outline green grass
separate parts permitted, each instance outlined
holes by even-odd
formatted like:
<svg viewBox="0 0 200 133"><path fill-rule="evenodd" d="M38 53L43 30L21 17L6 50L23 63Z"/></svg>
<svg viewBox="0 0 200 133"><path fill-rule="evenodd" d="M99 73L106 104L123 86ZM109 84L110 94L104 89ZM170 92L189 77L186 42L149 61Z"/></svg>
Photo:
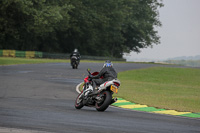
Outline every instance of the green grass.
<svg viewBox="0 0 200 133"><path fill-rule="evenodd" d="M69 62L69 59L43 59L27 58L21 58L5 57L0 57L0 65L9 65L24 64L30 64L45 63L64 63ZM81 60L81 62L88 62L99 63L103 63L104 61L88 60ZM113 61L113 63L125 63L125 61Z"/></svg>
<svg viewBox="0 0 200 133"><path fill-rule="evenodd" d="M121 86L119 91L116 96L120 97L135 103L145 104L149 106L168 109L174 109L179 111L183 111L200 112L200 69L180 68L153 67L153 68L142 69L122 72L118 74L118 78L119 78L121 82Z"/></svg>
<svg viewBox="0 0 200 133"><path fill-rule="evenodd" d="M4 57L0 57L0 65L8 65L23 64L29 64L44 63L53 63L60 62L64 63L69 62L69 60L59 59L42 59L26 58L20 58Z"/></svg>

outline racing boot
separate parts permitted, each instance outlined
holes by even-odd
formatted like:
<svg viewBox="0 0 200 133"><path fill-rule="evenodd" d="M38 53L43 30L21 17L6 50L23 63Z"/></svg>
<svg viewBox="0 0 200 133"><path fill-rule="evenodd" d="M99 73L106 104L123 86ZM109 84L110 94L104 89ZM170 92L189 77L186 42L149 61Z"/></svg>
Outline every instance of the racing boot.
<svg viewBox="0 0 200 133"><path fill-rule="evenodd" d="M99 93L100 87L98 87L94 89L92 94L95 95Z"/></svg>

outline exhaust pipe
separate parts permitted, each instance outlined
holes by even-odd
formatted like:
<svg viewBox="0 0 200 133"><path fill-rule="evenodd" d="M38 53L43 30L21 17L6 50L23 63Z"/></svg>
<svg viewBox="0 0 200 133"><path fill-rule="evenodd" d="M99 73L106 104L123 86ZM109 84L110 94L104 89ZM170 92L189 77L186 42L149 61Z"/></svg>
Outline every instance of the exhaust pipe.
<svg viewBox="0 0 200 133"><path fill-rule="evenodd" d="M111 100L111 104L115 103L117 100L116 96L115 98Z"/></svg>

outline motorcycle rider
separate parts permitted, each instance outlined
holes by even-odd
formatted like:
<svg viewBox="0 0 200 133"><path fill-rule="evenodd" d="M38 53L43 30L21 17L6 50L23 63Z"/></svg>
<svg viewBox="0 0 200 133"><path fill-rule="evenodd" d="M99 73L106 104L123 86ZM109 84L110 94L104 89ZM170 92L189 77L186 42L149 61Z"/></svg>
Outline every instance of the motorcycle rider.
<svg viewBox="0 0 200 133"><path fill-rule="evenodd" d="M94 91L96 86L98 86L102 84L107 81L110 81L116 78L117 78L117 73L113 67L113 65L111 61L109 60L105 61L105 62L103 66L103 69L100 71L98 75L92 76L94 75L89 75L89 78L92 79L93 86L93 90L90 89L92 88L88 88L84 91L86 92L87 91L93 91L93 94L97 94L98 92L98 91ZM99 87L98 87L98 90L102 89ZM102 77L104 78L101 78Z"/></svg>
<svg viewBox="0 0 200 133"><path fill-rule="evenodd" d="M78 49L75 48L73 52L71 53L70 58L72 64L72 58L73 56L77 57L78 63L79 65L80 61L80 52L79 54Z"/></svg>

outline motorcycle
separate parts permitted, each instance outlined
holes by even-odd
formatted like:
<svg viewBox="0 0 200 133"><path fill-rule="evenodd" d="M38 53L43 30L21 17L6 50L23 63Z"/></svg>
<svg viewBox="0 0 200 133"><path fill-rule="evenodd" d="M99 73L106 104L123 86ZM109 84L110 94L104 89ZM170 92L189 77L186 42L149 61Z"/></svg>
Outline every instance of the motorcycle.
<svg viewBox="0 0 200 133"><path fill-rule="evenodd" d="M77 69L79 64L79 62L78 57L74 56L72 56L71 59L71 65L73 69Z"/></svg>
<svg viewBox="0 0 200 133"><path fill-rule="evenodd" d="M75 101L75 107L76 109L80 109L84 106L93 107L95 107L97 111L104 111L113 103L117 101L117 98L112 98L112 96L114 93L118 93L119 85L120 87L120 82L118 79L114 79L110 81L108 81L104 83L99 86L100 90L96 89L96 92L94 93L95 89L94 91L84 91L85 89L90 88L89 90L93 90L93 82L91 78L90 79L90 75L96 76L99 72L96 72L90 73L90 69L87 69L87 70L89 74L84 80L84 84L81 92L77 97ZM102 76L101 78L103 78Z"/></svg>

